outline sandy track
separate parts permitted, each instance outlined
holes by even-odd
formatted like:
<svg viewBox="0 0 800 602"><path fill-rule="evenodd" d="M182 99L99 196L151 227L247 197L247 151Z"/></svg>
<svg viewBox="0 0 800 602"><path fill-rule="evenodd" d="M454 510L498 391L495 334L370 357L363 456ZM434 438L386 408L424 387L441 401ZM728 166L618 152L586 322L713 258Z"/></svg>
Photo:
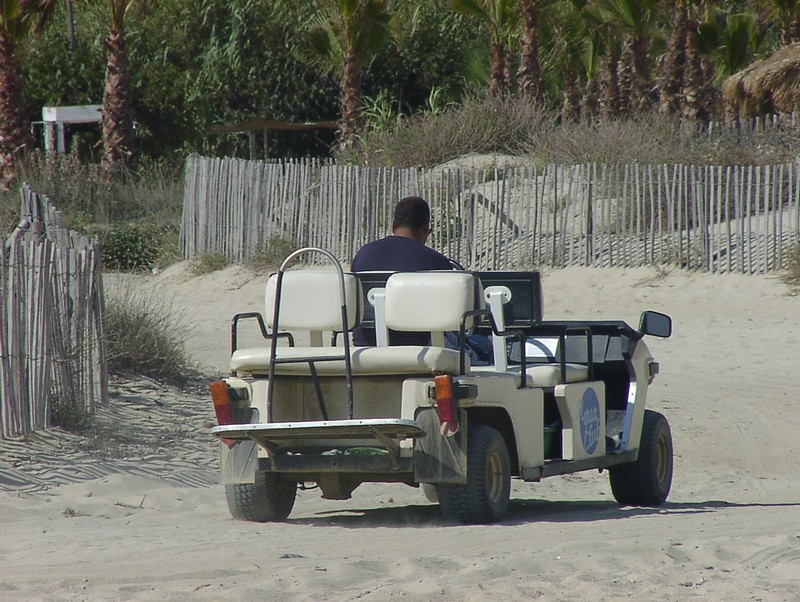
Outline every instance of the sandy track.
<svg viewBox="0 0 800 602"><path fill-rule="evenodd" d="M668 415L676 444L675 478L670 501L660 509L619 508L612 499L606 475L590 472L528 484L515 482L510 512L501 524L489 526L445 526L419 491L402 485L363 485L349 501L324 501L316 491L302 491L287 523L263 525L231 521L217 477L216 453L205 426L214 413L202 390L177 391L143 380L115 383L113 402L99 412L99 421L118 425L122 440L106 449L91 449L83 439L57 431L33 435L27 443L5 442L0 448L0 599L138 600L227 599L258 600L621 600L800 600L800 418L798 362L800 355L800 300L773 278L697 275L677 271L660 278L651 270L568 269L545 274L547 318L620 318L636 324L641 309L661 309L673 315L676 330L672 339L649 343L663 370L652 388L649 406ZM191 350L207 366L224 364L231 313L259 308L264 284L231 269L208 280L187 278L177 268L145 281L169 293L197 326Z"/></svg>

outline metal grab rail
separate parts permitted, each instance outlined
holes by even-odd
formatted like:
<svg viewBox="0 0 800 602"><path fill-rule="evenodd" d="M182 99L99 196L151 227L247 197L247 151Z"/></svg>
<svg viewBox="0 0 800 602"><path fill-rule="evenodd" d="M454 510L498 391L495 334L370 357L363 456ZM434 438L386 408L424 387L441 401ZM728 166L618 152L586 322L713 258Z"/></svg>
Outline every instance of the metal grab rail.
<svg viewBox="0 0 800 602"><path fill-rule="evenodd" d="M461 319L460 329L459 333L460 373L464 374L466 368L465 361L466 331L466 322L470 317L479 316L488 316L492 329L493 335L501 337L513 337L518 339L524 349L525 334L523 330L513 329L508 329L501 331L498 328L491 310L487 309L472 310L464 313ZM519 389L527 388L526 359L524 352L522 352L520 360L520 380Z"/></svg>
<svg viewBox="0 0 800 602"><path fill-rule="evenodd" d="M323 418L327 420L327 413L314 362L321 361L334 361L345 360L346 385L348 408L348 418L353 420L354 410L351 357L349 337L344 336L344 355L338 356L319 357L314 356L295 358L277 358L277 337L273 336L271 340L271 348L268 380L267 403L267 422L272 422L273 416L273 401L275 370L276 363L308 363L309 365ZM333 263L337 271L339 279L339 287L342 322L342 332L348 332L346 293L344 281L344 272L340 263L334 255L324 249L312 247L306 247L297 250L290 254L282 263L277 273L277 277L272 325L275 333L279 328L280 304L284 273L297 257L312 253L320 253Z"/></svg>
<svg viewBox="0 0 800 602"><path fill-rule="evenodd" d="M270 333L267 329L261 312L243 312L234 315L231 322L231 356L238 348L238 324L240 320L247 319L256 319L263 339L269 339L273 337L284 338L288 339L290 346L294 346L294 338L292 334L288 332L282 333Z"/></svg>

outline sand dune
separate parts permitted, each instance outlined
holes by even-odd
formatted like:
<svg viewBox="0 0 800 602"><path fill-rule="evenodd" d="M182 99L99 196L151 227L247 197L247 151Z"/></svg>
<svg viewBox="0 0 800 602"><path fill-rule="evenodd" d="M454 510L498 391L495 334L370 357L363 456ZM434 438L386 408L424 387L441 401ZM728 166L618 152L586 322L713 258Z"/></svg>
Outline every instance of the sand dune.
<svg viewBox="0 0 800 602"><path fill-rule="evenodd" d="M317 491L301 491L292 516L283 524L242 523L230 520L217 474L216 448L206 428L214 413L203 389L175 390L144 379L114 382L112 400L97 416L118 438L99 442L55 430L0 444L0 600L223 600L619 600L800 600L800 418L798 362L800 355L800 298L774 277L627 270L569 268L545 274L545 315L549 318L608 318L637 323L641 309L659 309L674 316L674 337L649 343L662 371L650 391L649 405L669 416L675 444L675 478L669 502L660 509L619 508L613 500L605 474L590 472L533 483L515 483L510 512L502 523L490 526L452 526L441 523L437 510L415 489L400 485L364 485L347 501L322 501ZM261 309L264 279L233 268L201 278L191 278L182 263L156 275L126 279L126 285L169 295L192 327L188 348L210 375L225 372L231 314Z"/></svg>

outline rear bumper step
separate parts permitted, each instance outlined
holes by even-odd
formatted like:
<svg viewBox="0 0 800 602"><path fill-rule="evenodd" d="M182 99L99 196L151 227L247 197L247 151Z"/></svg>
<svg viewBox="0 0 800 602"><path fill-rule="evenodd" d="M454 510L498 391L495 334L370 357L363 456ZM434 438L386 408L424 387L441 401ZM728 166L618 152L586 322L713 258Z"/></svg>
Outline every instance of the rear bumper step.
<svg viewBox="0 0 800 602"><path fill-rule="evenodd" d="M238 440L272 441L279 444L302 440L360 439L373 438L380 440L398 441L403 439L423 437L427 434L415 421L406 419L368 419L354 420L335 420L304 422L251 424L238 424L212 427L211 432L219 438Z"/></svg>

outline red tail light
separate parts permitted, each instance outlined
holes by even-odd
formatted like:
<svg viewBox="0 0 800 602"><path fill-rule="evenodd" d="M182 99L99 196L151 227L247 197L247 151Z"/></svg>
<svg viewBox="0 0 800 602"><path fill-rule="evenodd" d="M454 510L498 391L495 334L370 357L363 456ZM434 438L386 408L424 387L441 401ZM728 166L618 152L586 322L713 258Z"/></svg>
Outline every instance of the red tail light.
<svg viewBox="0 0 800 602"><path fill-rule="evenodd" d="M434 379L438 418L441 424L440 431L443 436L449 437L455 434L459 430L458 413L458 404L453 391L453 380L451 376L447 375L439 375Z"/></svg>
<svg viewBox="0 0 800 602"><path fill-rule="evenodd" d="M233 424L233 417L230 397L227 385L224 381L221 380L210 383L210 389L218 424L221 425L228 425Z"/></svg>

